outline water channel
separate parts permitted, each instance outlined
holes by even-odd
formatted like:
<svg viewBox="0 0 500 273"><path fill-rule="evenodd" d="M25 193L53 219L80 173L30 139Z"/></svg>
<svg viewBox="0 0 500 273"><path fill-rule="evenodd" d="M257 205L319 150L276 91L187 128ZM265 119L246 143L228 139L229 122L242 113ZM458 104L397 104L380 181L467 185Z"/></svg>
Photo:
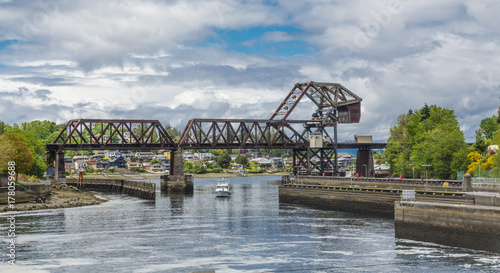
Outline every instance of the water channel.
<svg viewBox="0 0 500 273"><path fill-rule="evenodd" d="M111 202L95 206L20 213L16 218L18 246L16 267L9 266L4 254L0 266L0 272L187 272L213 270L217 272L454 272L461 271L484 272L495 272L500 270L500 255L492 253L399 239L394 238L394 224L392 220L339 212L317 210L295 205L278 204L278 185L280 177L256 177L229 178L233 194L231 198L216 198L214 192L217 178L195 178L193 195L169 195L158 193L156 201L146 201L122 195L101 194ZM8 223L4 219L0 224L3 250L6 254Z"/></svg>

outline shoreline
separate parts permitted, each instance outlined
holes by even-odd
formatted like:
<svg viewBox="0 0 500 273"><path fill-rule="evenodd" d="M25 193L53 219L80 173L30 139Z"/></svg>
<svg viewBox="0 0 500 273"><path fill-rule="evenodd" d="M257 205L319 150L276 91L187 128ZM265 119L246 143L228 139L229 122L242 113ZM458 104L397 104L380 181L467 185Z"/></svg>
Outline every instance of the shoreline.
<svg viewBox="0 0 500 273"><path fill-rule="evenodd" d="M0 204L0 213L16 213L28 211L39 210L57 209L66 208L96 205L108 202L107 200L100 198L93 192L87 192L65 184L61 184L53 187L46 199L46 203L36 203L34 200L29 202L15 203L14 209L10 209L8 204ZM106 175L87 175L83 178L92 179L113 179L136 180L160 179L160 174L153 174L147 173L143 174L124 175L120 174ZM206 178L229 177L242 177L234 173L208 173L206 174L193 174L193 178ZM257 173L247 174L248 177L259 176L278 176L289 175L285 172L281 172L277 173ZM78 178L75 176L69 176L66 178Z"/></svg>
<svg viewBox="0 0 500 273"><path fill-rule="evenodd" d="M14 203L14 209L10 209L8 204L4 204L0 205L0 213L16 213L37 210L55 209L77 207L101 204L109 201L96 196L95 193L82 191L72 186L65 185L54 186L50 194L46 198L46 203L36 203L35 201L31 201L22 203Z"/></svg>
<svg viewBox="0 0 500 273"><path fill-rule="evenodd" d="M159 179L162 174L144 173L138 174L94 174L84 175L83 179L114 179L135 180L142 180L155 179ZM204 174L187 174L189 175L193 175L194 178L204 178L227 177L242 177L235 173L206 173ZM289 172L278 172L276 173L246 173L246 177L255 176L278 176L289 175ZM77 179L77 176L67 176L67 178Z"/></svg>

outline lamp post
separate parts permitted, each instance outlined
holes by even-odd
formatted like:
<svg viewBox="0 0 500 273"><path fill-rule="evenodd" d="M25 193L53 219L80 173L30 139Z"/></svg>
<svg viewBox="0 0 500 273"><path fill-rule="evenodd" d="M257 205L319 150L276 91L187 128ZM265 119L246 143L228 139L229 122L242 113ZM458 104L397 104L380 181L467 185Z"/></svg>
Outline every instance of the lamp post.
<svg viewBox="0 0 500 273"><path fill-rule="evenodd" d="M476 162L478 163L474 163L478 165L478 177L480 177L480 162Z"/></svg>
<svg viewBox="0 0 500 273"><path fill-rule="evenodd" d="M420 166L425 166L426 168L426 180L428 180L428 167L433 165L429 164L424 164Z"/></svg>
<svg viewBox="0 0 500 273"><path fill-rule="evenodd" d="M412 166L413 180L415 179L414 172L414 164L409 164Z"/></svg>
<svg viewBox="0 0 500 273"><path fill-rule="evenodd" d="M363 164L363 165L365 168L365 177L368 177L367 166L367 164Z"/></svg>

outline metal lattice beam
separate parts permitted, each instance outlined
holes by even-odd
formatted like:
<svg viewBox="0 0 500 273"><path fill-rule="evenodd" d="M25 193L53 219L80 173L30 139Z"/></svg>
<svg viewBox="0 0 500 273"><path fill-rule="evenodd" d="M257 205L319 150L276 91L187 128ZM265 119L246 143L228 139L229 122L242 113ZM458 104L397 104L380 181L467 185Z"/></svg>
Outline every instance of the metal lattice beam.
<svg viewBox="0 0 500 273"><path fill-rule="evenodd" d="M282 120L286 120L304 96L306 96L316 105L323 115L331 113L335 110L338 111L338 123L358 123L360 118L361 113L360 104L362 99L339 83L320 83L310 81L312 82L301 83L297 83L277 109L273 114L270 119L273 120L277 117L281 117ZM328 123L334 123L332 121Z"/></svg>
<svg viewBox="0 0 500 273"><path fill-rule="evenodd" d="M118 120L96 119L80 119L69 121L57 137L52 144L47 145L48 151L77 150L95 150L118 149L128 150L143 149L176 149L176 144L158 120Z"/></svg>
<svg viewBox="0 0 500 273"><path fill-rule="evenodd" d="M189 121L184 130L177 147L184 149L213 149L254 148L289 149L294 148L307 147L308 143L307 138L297 131L292 125L295 124L302 124L306 121L290 121L283 123L279 121L263 120L251 120L233 119L229 120L217 119L195 119Z"/></svg>

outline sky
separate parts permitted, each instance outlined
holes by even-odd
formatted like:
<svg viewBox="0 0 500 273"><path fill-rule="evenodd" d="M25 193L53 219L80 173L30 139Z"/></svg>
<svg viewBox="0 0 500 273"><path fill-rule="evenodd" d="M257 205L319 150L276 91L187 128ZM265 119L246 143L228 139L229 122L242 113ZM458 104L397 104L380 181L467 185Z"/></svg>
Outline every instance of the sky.
<svg viewBox="0 0 500 273"><path fill-rule="evenodd" d="M295 84L309 81L339 83L363 99L360 124L339 124L339 141L353 141L356 134L373 135L374 141L386 141L399 115L423 107L425 103L454 110L467 141L472 141L481 120L497 113L500 102L500 1L430 0L411 1L399 0L362 1L200 0L181 1L169 0L130 1L66 0L18 1L0 0L0 120L12 124L44 119L62 123L79 118L156 119L182 130L189 119L197 118L230 118L269 119ZM304 98L288 119L310 119L315 106Z"/></svg>

